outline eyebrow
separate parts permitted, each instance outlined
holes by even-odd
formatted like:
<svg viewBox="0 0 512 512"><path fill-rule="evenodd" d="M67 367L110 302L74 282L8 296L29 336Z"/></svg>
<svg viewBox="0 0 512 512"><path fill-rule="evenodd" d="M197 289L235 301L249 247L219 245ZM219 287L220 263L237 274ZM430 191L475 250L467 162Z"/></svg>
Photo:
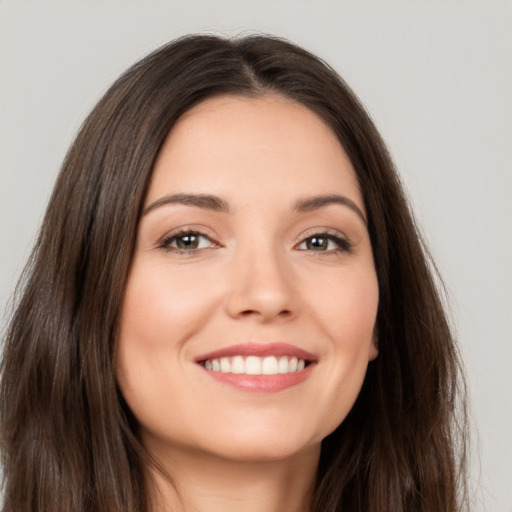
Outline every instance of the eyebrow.
<svg viewBox="0 0 512 512"><path fill-rule="evenodd" d="M332 204L339 204L350 208L362 220L365 225L367 225L367 221L361 209L350 199L344 196L333 194L327 195L320 195L300 200L296 204L294 208L294 212L301 213L305 213L317 210Z"/></svg>
<svg viewBox="0 0 512 512"><path fill-rule="evenodd" d="M229 212L229 207L226 201L217 196L206 194L195 194L177 193L179 194L167 195L155 201L144 209L143 214L144 215L155 209L164 205L174 204L178 204L192 206L217 212Z"/></svg>
<svg viewBox="0 0 512 512"><path fill-rule="evenodd" d="M205 194L177 193L178 194L167 195L153 202L144 209L143 214L144 215L157 208L165 205L174 204L178 204L196 207L217 212L229 213L230 209L228 203L223 199L215 195ZM293 209L293 213L306 213L314 211L333 204L339 204L349 208L362 220L365 225L367 224L366 218L360 208L351 200L347 197L335 194L320 195L298 200Z"/></svg>

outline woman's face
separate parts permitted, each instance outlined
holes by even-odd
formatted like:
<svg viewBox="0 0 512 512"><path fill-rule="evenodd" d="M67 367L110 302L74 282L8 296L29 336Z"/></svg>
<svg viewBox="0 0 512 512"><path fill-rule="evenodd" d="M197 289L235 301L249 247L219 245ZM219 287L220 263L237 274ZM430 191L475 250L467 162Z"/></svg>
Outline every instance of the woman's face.
<svg viewBox="0 0 512 512"><path fill-rule="evenodd" d="M319 447L319 443L343 421L359 393L369 361L378 355L373 339L378 300L378 288L362 197L352 165L334 134L316 114L300 104L275 96L248 98L225 96L207 100L187 112L172 129L156 161L139 228L136 248L125 292L116 362L118 382L124 397L139 423L142 440L154 454L182 450L239 460L274 460Z"/></svg>

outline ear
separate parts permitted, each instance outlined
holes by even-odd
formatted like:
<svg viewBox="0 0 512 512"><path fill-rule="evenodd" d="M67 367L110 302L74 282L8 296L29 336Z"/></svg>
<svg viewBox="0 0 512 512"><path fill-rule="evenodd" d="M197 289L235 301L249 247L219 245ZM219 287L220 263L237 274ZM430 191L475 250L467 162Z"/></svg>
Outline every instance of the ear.
<svg viewBox="0 0 512 512"><path fill-rule="evenodd" d="M372 341L369 348L369 352L368 361L372 361L377 358L378 354L379 354L378 343L378 336L376 330L374 332Z"/></svg>

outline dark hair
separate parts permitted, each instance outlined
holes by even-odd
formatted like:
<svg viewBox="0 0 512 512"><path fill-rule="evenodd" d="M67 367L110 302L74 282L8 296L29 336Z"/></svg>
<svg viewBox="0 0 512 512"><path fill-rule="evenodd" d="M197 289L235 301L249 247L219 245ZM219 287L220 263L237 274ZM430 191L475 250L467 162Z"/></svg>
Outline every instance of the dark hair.
<svg viewBox="0 0 512 512"><path fill-rule="evenodd" d="M342 79L324 62L299 47L274 37L254 36L231 40L205 34L175 40L137 63L116 81L87 118L63 163L33 254L25 271L24 287L5 340L0 387L1 434L5 511L60 512L146 512L149 503L144 482L144 466L152 462L137 438L137 425L116 386L114 362L121 304L135 242L137 227L155 158L172 126L183 113L205 99L217 95L258 96L271 93L289 98L309 107L331 127L350 158L363 192L380 293L377 323L379 357L371 364L356 404L341 425L323 441L317 484L310 510L317 512L349 511L354 512L452 512L462 510L466 504L465 467L466 420L463 381L458 354L436 285L437 274L418 232L390 156L370 117Z"/></svg>

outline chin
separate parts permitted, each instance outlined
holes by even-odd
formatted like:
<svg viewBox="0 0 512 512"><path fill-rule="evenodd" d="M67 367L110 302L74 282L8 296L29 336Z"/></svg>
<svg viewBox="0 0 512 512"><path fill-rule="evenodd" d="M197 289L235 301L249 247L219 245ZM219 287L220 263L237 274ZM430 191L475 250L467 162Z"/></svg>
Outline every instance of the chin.
<svg viewBox="0 0 512 512"><path fill-rule="evenodd" d="M228 446L216 446L212 451L213 454L220 458L231 461L252 463L261 462L261 463L283 461L291 459L295 457L300 457L311 453L315 454L320 451L320 441L316 443L292 442L283 439L267 440L253 440L250 442L241 442L236 441Z"/></svg>
<svg viewBox="0 0 512 512"><path fill-rule="evenodd" d="M271 426L254 425L251 427L230 429L226 428L221 432L210 432L211 436L205 442L204 449L222 458L234 461L267 462L290 459L300 454L314 452L320 449L320 444L324 435L314 435L307 431L292 431L287 425Z"/></svg>

